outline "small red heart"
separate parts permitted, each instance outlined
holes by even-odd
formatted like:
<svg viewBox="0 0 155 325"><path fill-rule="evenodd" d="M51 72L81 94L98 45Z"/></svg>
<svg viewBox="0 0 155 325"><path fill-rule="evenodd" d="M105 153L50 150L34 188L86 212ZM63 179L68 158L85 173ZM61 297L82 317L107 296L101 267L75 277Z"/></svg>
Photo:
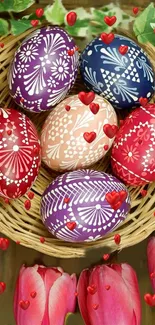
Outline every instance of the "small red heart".
<svg viewBox="0 0 155 325"><path fill-rule="evenodd" d="M3 48L4 47L4 43L2 42L0 42L0 48Z"/></svg>
<svg viewBox="0 0 155 325"><path fill-rule="evenodd" d="M31 206L31 202L28 198L24 203L24 205L26 210L30 210Z"/></svg>
<svg viewBox="0 0 155 325"><path fill-rule="evenodd" d="M8 129L10 130L7 130L7 134L10 136L12 134L12 130Z"/></svg>
<svg viewBox="0 0 155 325"><path fill-rule="evenodd" d="M76 222L67 222L67 224L66 225L69 230L73 231L76 227Z"/></svg>
<svg viewBox="0 0 155 325"><path fill-rule="evenodd" d="M4 198L4 202L7 204L10 204L10 202L8 198Z"/></svg>
<svg viewBox="0 0 155 325"><path fill-rule="evenodd" d="M139 11L139 8L138 7L134 7L133 9L133 13L136 15Z"/></svg>
<svg viewBox="0 0 155 325"><path fill-rule="evenodd" d="M141 190L141 192L140 192L143 198L144 197L147 195L147 190L143 190L145 189Z"/></svg>
<svg viewBox="0 0 155 325"><path fill-rule="evenodd" d="M105 196L106 199L109 204L111 205L115 204L120 201L120 196L118 192L110 192L112 193L107 193Z"/></svg>
<svg viewBox="0 0 155 325"><path fill-rule="evenodd" d="M69 56L73 56L75 52L73 52L75 51L71 49L67 51L67 52Z"/></svg>
<svg viewBox="0 0 155 325"><path fill-rule="evenodd" d="M107 290L108 290L112 287L110 285L106 285L105 288Z"/></svg>
<svg viewBox="0 0 155 325"><path fill-rule="evenodd" d="M106 152L109 148L109 146L108 145L104 145L104 149Z"/></svg>
<svg viewBox="0 0 155 325"><path fill-rule="evenodd" d="M89 286L87 288L87 292L91 294L92 295L94 295L97 291L97 287L94 285Z"/></svg>
<svg viewBox="0 0 155 325"><path fill-rule="evenodd" d="M69 12L66 17L66 20L69 26L73 26L76 22L77 18L77 16L76 12Z"/></svg>
<svg viewBox="0 0 155 325"><path fill-rule="evenodd" d="M24 102L24 98L21 98L20 101L22 104Z"/></svg>
<svg viewBox="0 0 155 325"><path fill-rule="evenodd" d="M93 103L90 103L89 107L92 113L96 115L98 112L100 108L99 104L95 103L91 102Z"/></svg>
<svg viewBox="0 0 155 325"><path fill-rule="evenodd" d="M90 103L94 101L95 97L95 93L91 91L92 92L85 93L87 92L80 92L78 95L79 100L85 105L89 105Z"/></svg>
<svg viewBox="0 0 155 325"><path fill-rule="evenodd" d="M123 203L126 199L128 194L127 195L127 191L123 190L119 192L120 199Z"/></svg>
<svg viewBox="0 0 155 325"><path fill-rule="evenodd" d="M5 290L6 288L6 284L4 282L0 282L0 294L2 294Z"/></svg>
<svg viewBox="0 0 155 325"><path fill-rule="evenodd" d="M114 237L114 240L117 245L119 245L121 241L121 236L118 234L117 233Z"/></svg>
<svg viewBox="0 0 155 325"><path fill-rule="evenodd" d="M30 296L33 298L35 298L37 294L36 291L34 291L30 293Z"/></svg>
<svg viewBox="0 0 155 325"><path fill-rule="evenodd" d="M20 240L19 242L17 239L16 244L20 245Z"/></svg>
<svg viewBox="0 0 155 325"><path fill-rule="evenodd" d="M123 202L119 201L118 202L112 205L111 207L115 210L117 210L121 207L122 203Z"/></svg>
<svg viewBox="0 0 155 325"><path fill-rule="evenodd" d="M138 142L138 144L142 144L143 140L142 142L142 139L139 139Z"/></svg>
<svg viewBox="0 0 155 325"><path fill-rule="evenodd" d="M110 257L110 255L108 254L104 254L103 256L103 260L107 261Z"/></svg>
<svg viewBox="0 0 155 325"><path fill-rule="evenodd" d="M150 275L151 280L152 279L155 279L155 272L152 272Z"/></svg>
<svg viewBox="0 0 155 325"><path fill-rule="evenodd" d="M115 37L113 33L108 33L110 34L106 33L102 33L100 36L102 41L106 44L110 44L114 39L114 37Z"/></svg>
<svg viewBox="0 0 155 325"><path fill-rule="evenodd" d="M31 20L31 22L30 22L33 27L36 27L38 25L39 21L40 20Z"/></svg>
<svg viewBox="0 0 155 325"><path fill-rule="evenodd" d="M83 135L84 139L89 143L91 143L95 140L96 136L96 133L94 132L85 132Z"/></svg>
<svg viewBox="0 0 155 325"><path fill-rule="evenodd" d="M68 204L70 202L70 198L69 197L65 197L67 198L64 198L64 203Z"/></svg>
<svg viewBox="0 0 155 325"><path fill-rule="evenodd" d="M10 244L10 243L9 239L5 238L1 237L3 238L0 238L0 249L4 251L7 250Z"/></svg>
<svg viewBox="0 0 155 325"><path fill-rule="evenodd" d="M43 243L45 242L45 238L44 237L40 237L40 242Z"/></svg>
<svg viewBox="0 0 155 325"><path fill-rule="evenodd" d="M148 293L144 295L144 299L147 304L152 307L155 306L155 294L153 295L152 295Z"/></svg>
<svg viewBox="0 0 155 325"><path fill-rule="evenodd" d="M39 153L39 148L37 147L36 146L33 150L36 155L40 154Z"/></svg>
<svg viewBox="0 0 155 325"><path fill-rule="evenodd" d="M26 301L22 300L19 302L19 306L24 310L28 309L29 305L30 305L30 301L26 300L24 300Z"/></svg>
<svg viewBox="0 0 155 325"><path fill-rule="evenodd" d="M117 19L116 16L110 16L112 17L108 16L105 16L104 18L104 22L109 26L111 26L115 23Z"/></svg>
<svg viewBox="0 0 155 325"><path fill-rule="evenodd" d="M116 125L105 124L103 127L103 130L105 134L106 134L108 138L112 139L116 134L118 130L118 126Z"/></svg>
<svg viewBox="0 0 155 325"><path fill-rule="evenodd" d="M74 296L75 294L76 298L78 296L78 292L75 292Z"/></svg>
<svg viewBox="0 0 155 325"><path fill-rule="evenodd" d="M97 310L99 306L99 304L93 304L92 306L94 310Z"/></svg>
<svg viewBox="0 0 155 325"><path fill-rule="evenodd" d="M124 120L120 120L119 123L121 127L124 123Z"/></svg>
<svg viewBox="0 0 155 325"><path fill-rule="evenodd" d="M44 13L44 9L42 8L38 8L38 10L37 8L35 12L37 17L40 18L42 17Z"/></svg>
<svg viewBox="0 0 155 325"><path fill-rule="evenodd" d="M34 193L30 191L29 193L28 191L28 197L31 201L34 197Z"/></svg>
<svg viewBox="0 0 155 325"><path fill-rule="evenodd" d="M125 55L126 54L128 50L128 46L122 45L119 47L119 51L121 55Z"/></svg>
<svg viewBox="0 0 155 325"><path fill-rule="evenodd" d="M139 99L139 103L144 107L147 105L148 101L148 99L146 98L140 97Z"/></svg>
<svg viewBox="0 0 155 325"><path fill-rule="evenodd" d="M70 111L71 107L70 105L65 105L65 107L66 111Z"/></svg>
<svg viewBox="0 0 155 325"><path fill-rule="evenodd" d="M79 51L79 47L75 46L75 51Z"/></svg>

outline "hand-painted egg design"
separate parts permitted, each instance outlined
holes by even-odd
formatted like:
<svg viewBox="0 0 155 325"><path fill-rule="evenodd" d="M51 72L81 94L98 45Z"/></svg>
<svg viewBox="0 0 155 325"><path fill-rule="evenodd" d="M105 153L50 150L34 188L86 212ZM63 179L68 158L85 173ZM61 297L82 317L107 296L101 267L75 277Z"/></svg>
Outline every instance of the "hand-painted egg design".
<svg viewBox="0 0 155 325"><path fill-rule="evenodd" d="M33 124L30 119L23 114L13 109L9 109L5 110L1 108L0 111L0 196L7 198L17 198L25 194L31 187L36 178L38 174L41 161L41 157L40 142L38 138L37 132Z"/></svg>
<svg viewBox="0 0 155 325"><path fill-rule="evenodd" d="M81 55L81 62L80 66L81 74L86 85L90 89L106 98L113 106L119 109L127 109L135 106L139 106L139 98L141 97L150 99L155 89L155 75L151 64L145 52L135 42L130 39L120 35L115 35L114 40L109 44L105 44L99 37L94 39L85 49ZM120 47L123 47L127 45L127 51L123 56L120 52Z"/></svg>
<svg viewBox="0 0 155 325"><path fill-rule="evenodd" d="M123 181L127 184L132 185L143 185L155 181L155 104L149 104L145 107L140 107L135 110L125 119L123 124L117 133L113 146L112 151L111 161L114 174Z"/></svg>
<svg viewBox="0 0 155 325"><path fill-rule="evenodd" d="M49 110L58 103L65 98L65 97L74 84L77 75L78 65L78 52L73 39L68 35L66 31L58 27L46 26L33 32L25 39L15 53L14 58L11 64L9 74L9 86L10 92L17 104L28 110L39 113L41 111Z"/></svg>
<svg viewBox="0 0 155 325"><path fill-rule="evenodd" d="M110 103L105 100L100 96L96 95L93 103L89 105L84 105L78 97L77 94L66 99L53 109L47 118L43 127L41 136L42 158L45 163L51 168L58 171L73 170L89 166L101 159L112 145L117 128L117 118L114 110ZM94 111L94 107L97 108L98 112ZM104 129L106 125L107 130Z"/></svg>
<svg viewBox="0 0 155 325"><path fill-rule="evenodd" d="M42 197L41 206L41 218L46 228L56 237L65 241L74 242L93 241L99 239L117 227L126 217L130 208L130 197L126 187L118 179L111 175L93 170L86 169L66 173L56 178L45 191Z"/></svg>

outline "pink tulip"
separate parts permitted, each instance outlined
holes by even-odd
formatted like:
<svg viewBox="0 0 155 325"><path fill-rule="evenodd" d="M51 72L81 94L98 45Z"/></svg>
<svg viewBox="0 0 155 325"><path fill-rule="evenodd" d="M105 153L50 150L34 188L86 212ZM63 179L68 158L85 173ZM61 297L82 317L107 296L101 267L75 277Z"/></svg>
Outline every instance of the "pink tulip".
<svg viewBox="0 0 155 325"><path fill-rule="evenodd" d="M154 292L155 292L155 237L151 237L151 238L148 243L147 250L148 267L151 281Z"/></svg>
<svg viewBox="0 0 155 325"><path fill-rule="evenodd" d="M78 296L79 306L81 313L86 325L140 325L141 319L141 313L140 296L139 292L138 283L135 271L127 264L123 264L119 265L106 265L98 266L90 270L85 270L81 273L78 284Z"/></svg>
<svg viewBox="0 0 155 325"><path fill-rule="evenodd" d="M14 312L16 323L16 325L64 325L65 318L68 313L72 313L75 311L76 299L75 295L76 289L76 275L74 274L70 276L69 274L63 272L62 268L47 268L43 266L36 265L32 267L28 267L22 266L19 275L16 286L15 294L14 299Z"/></svg>

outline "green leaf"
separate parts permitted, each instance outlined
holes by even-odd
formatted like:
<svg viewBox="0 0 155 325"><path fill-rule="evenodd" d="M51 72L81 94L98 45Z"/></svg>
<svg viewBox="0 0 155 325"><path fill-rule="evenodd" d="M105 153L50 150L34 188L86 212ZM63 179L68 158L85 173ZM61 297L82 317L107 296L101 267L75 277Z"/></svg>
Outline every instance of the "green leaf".
<svg viewBox="0 0 155 325"><path fill-rule="evenodd" d="M65 25L67 26L65 28L70 35L76 37L87 37L87 34L89 27L90 20L88 19L83 20L77 19L76 23L72 26Z"/></svg>
<svg viewBox="0 0 155 325"><path fill-rule="evenodd" d="M35 3L35 0L5 0L2 2L0 2L0 12L5 11L10 11L19 12L23 11L28 8L33 4Z"/></svg>
<svg viewBox="0 0 155 325"><path fill-rule="evenodd" d="M30 22L30 20L24 19L19 20L15 20L11 19L10 21L11 25L11 33L14 35L18 35L24 32L30 28L32 28L32 26Z"/></svg>
<svg viewBox="0 0 155 325"><path fill-rule="evenodd" d="M1 18L0 19L0 35L7 35L9 31L9 25L7 21Z"/></svg>
<svg viewBox="0 0 155 325"><path fill-rule="evenodd" d="M44 14L47 21L53 24L60 25L62 25L64 23L64 19L67 12L67 11L63 5L61 0L55 0L54 4L52 5L47 6L45 9Z"/></svg>
<svg viewBox="0 0 155 325"><path fill-rule="evenodd" d="M149 42L155 45L155 35L154 31L155 21L155 8L153 3L150 3L148 7L136 18L133 26L133 30L139 42L144 43Z"/></svg>
<svg viewBox="0 0 155 325"><path fill-rule="evenodd" d="M63 324L67 325L71 325L75 324L73 325L77 325L81 324L79 325L84 325L82 318L80 314L81 313L73 313L75 314L71 313L68 313L65 319L65 323Z"/></svg>

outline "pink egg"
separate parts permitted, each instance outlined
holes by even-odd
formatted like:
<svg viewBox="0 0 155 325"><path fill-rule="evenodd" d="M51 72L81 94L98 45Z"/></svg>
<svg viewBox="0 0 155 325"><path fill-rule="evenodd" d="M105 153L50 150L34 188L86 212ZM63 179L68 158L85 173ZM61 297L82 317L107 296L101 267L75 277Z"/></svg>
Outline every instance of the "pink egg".
<svg viewBox="0 0 155 325"><path fill-rule="evenodd" d="M29 118L23 114L13 109L5 109L0 108L0 196L7 198L17 198L25 194L30 188L37 177L41 161L40 148L40 142L35 127Z"/></svg>
<svg viewBox="0 0 155 325"><path fill-rule="evenodd" d="M122 180L127 184L132 185L143 185L155 181L155 104L149 104L145 107L141 107L136 109L125 119L124 123L119 130L117 134L113 145L112 152L111 160L113 171L116 176Z"/></svg>
<svg viewBox="0 0 155 325"><path fill-rule="evenodd" d="M74 170L78 168L88 167L99 160L105 155L112 144L114 139L117 127L117 117L113 108L109 102L96 94L94 101L89 105L83 104L76 94L68 98L55 107L48 116L43 127L41 136L42 158L45 163L51 168L59 171L70 170Z"/></svg>

